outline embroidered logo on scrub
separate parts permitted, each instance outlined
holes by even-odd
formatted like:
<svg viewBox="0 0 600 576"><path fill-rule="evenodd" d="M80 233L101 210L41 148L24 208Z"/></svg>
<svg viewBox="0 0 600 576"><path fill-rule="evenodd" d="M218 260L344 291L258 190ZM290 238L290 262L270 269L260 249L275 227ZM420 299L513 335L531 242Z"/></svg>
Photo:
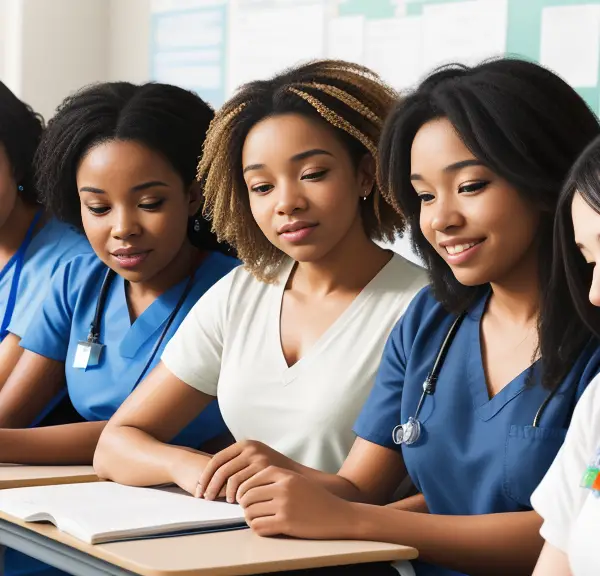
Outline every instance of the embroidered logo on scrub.
<svg viewBox="0 0 600 576"><path fill-rule="evenodd" d="M592 490L595 497L600 497L600 449L598 449L594 458L588 466L583 475L580 486L584 488Z"/></svg>

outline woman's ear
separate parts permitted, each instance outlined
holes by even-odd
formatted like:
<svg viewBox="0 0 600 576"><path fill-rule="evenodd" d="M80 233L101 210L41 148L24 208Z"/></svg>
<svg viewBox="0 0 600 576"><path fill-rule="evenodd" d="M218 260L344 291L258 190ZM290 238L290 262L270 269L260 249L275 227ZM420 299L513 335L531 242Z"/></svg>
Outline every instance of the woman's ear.
<svg viewBox="0 0 600 576"><path fill-rule="evenodd" d="M360 161L358 166L357 175L359 186L359 194L361 198L366 198L371 194L376 178L376 166L375 161L370 154L366 154Z"/></svg>
<svg viewBox="0 0 600 576"><path fill-rule="evenodd" d="M202 207L203 203L202 187L201 187L200 183L195 180L188 189L188 198L189 204L188 213L191 218L196 215Z"/></svg>

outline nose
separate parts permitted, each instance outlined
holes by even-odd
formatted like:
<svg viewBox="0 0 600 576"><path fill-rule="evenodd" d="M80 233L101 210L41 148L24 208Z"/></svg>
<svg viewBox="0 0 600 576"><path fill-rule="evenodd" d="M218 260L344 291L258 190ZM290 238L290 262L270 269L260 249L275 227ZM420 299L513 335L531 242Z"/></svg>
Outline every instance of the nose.
<svg viewBox="0 0 600 576"><path fill-rule="evenodd" d="M284 182L277 187L277 199L276 210L279 215L290 215L298 211L306 210L308 203L307 199L302 190L301 186L294 182Z"/></svg>
<svg viewBox="0 0 600 576"><path fill-rule="evenodd" d="M124 209L117 210L113 208L114 219L112 229L112 236L116 239L123 240L135 235L139 235L141 228L139 223L135 215L135 211L124 208Z"/></svg>
<svg viewBox="0 0 600 576"><path fill-rule="evenodd" d="M435 232L444 232L451 228L458 227L464 224L464 219L452 197L445 197L441 195L429 206L426 205L422 207L422 214L428 215L430 226Z"/></svg>
<svg viewBox="0 0 600 576"><path fill-rule="evenodd" d="M589 300L591 304L597 307L600 307L600 274L597 263L594 267L592 282L589 293Z"/></svg>

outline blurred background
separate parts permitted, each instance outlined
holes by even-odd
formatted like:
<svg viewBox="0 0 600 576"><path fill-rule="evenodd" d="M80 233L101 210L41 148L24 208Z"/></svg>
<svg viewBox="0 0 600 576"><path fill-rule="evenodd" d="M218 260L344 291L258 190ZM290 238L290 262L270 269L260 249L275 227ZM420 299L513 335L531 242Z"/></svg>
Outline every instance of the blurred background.
<svg viewBox="0 0 600 576"><path fill-rule="evenodd" d="M192 89L217 107L243 82L266 77L298 61L320 57L342 58L368 65L397 89L407 89L437 65L452 61L474 63L491 56L510 54L533 59L552 69L573 85L596 113L600 110L599 65L600 47L600 0L313 0L0 0L0 78L20 97L49 119L65 96L84 85L99 81L124 80L138 83L154 79ZM398 250L411 256L405 240L397 245Z"/></svg>

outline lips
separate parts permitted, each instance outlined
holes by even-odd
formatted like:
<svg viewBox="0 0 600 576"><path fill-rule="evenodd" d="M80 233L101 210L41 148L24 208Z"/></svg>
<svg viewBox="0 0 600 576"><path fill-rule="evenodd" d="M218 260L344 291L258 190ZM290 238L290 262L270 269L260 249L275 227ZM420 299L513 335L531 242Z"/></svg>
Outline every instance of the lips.
<svg viewBox="0 0 600 576"><path fill-rule="evenodd" d="M303 229L308 228L313 228L318 224L314 223L305 221L297 221L295 222L289 223L282 226L277 231L279 235L296 232Z"/></svg>
<svg viewBox="0 0 600 576"><path fill-rule="evenodd" d="M482 242L482 240L477 240L479 241L474 241L466 243L450 245L444 246L444 247L448 254L452 255L456 255L461 253L473 247Z"/></svg>

